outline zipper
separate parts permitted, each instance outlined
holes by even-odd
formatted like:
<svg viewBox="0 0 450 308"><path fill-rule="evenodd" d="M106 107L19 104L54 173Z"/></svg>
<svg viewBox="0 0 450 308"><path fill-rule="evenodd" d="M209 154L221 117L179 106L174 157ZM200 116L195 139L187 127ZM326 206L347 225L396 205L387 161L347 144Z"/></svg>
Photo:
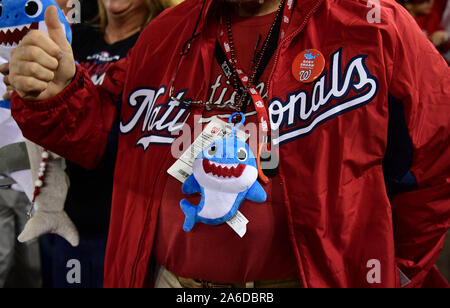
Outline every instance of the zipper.
<svg viewBox="0 0 450 308"><path fill-rule="evenodd" d="M151 205L153 201L150 201L150 202L147 207L147 210L145 214L146 216L144 224L144 228L141 234L138 245L138 252L137 252L135 260L132 267L132 273L129 288L133 288L134 285L136 280L137 266L139 260L142 254L142 250L144 246L143 243L146 236L149 224L149 222L151 215L152 209ZM155 183L157 183L158 179L160 178L161 172L163 168L161 168L158 173L158 174L155 179ZM154 196L155 190L157 186L158 185L154 185L154 189L152 191L152 196ZM165 163L161 165L164 167ZM153 200L153 198L150 199Z"/></svg>
<svg viewBox="0 0 450 308"><path fill-rule="evenodd" d="M134 262L132 268L132 272L130 282L130 288L135 284L136 279L137 265L142 253L144 239L147 232L151 215L151 203L150 203L146 212L146 215L144 228L138 244L138 251ZM192 38L194 38L196 30L198 27L207 1L204 0L202 6L199 18L197 21ZM161 175L164 168L165 162L168 160L165 160L155 179L155 183L157 183ZM154 189L152 192L152 196L154 196L155 188L158 185L154 185ZM162 199L160 203L159 201L159 206L161 206ZM170 146L168 151L170 153ZM191 115L190 113L187 118ZM170 156L165 157L171 157ZM158 219L158 217L155 218ZM202 27L203 29L203 24Z"/></svg>
<svg viewBox="0 0 450 308"><path fill-rule="evenodd" d="M144 242L150 224L149 222L152 215L153 206L151 206L153 202L149 202L145 215L144 227L139 240L138 246L138 250L132 268L130 283L129 287L132 288L136 281L137 268L140 257L141 259L142 251L144 246ZM166 154L170 154L170 145L169 147L166 153L165 158L162 162L161 167L158 172L156 177L154 183L157 183L163 174L168 174L164 170L167 164L167 162L171 156ZM152 195L152 201L154 196L157 185L153 185ZM162 205L163 200L161 199L158 203L159 207ZM159 208L155 218L158 219ZM153 239L152 245L155 243ZM192 114L190 113L188 117Z"/></svg>
<svg viewBox="0 0 450 308"><path fill-rule="evenodd" d="M271 88L273 76L280 56L282 47L286 42L290 40L301 32L302 32L311 16L316 12L318 8L325 0L318 0L311 10L308 13L299 28L288 36L281 40L274 58L274 62L271 73L270 72L268 83L268 98L272 97L272 92L271 94L272 86ZM303 262L300 251L296 243L292 243L298 250L298 256L300 260L300 277L302 285L306 288L308 288L308 285L306 281L306 277ZM292 226L289 227L292 229Z"/></svg>

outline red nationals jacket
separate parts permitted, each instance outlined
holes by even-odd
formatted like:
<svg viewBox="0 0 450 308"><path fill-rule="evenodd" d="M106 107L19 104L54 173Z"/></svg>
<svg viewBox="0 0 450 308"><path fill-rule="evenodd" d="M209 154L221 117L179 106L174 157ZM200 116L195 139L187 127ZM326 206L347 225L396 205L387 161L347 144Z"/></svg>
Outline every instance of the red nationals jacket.
<svg viewBox="0 0 450 308"><path fill-rule="evenodd" d="M289 28L279 45L268 84L269 96L267 107L271 117L271 128L280 134L272 141L280 146L280 172L292 243L297 259L299 276L305 287L420 287L440 252L450 219L450 70L407 12L392 0L298 0L288 4L296 5ZM105 267L105 287L142 287L147 280L157 219L168 168L175 162L169 147L177 137L172 134L183 122L193 127L194 110L170 100L168 90L182 46L191 36L203 3L199 0L188 0L167 11L148 26L127 58L110 69L103 86L95 87L84 70L79 68L73 81L58 97L42 102L23 101L15 94L12 101L13 114L26 137L69 159L86 167L94 167L101 159L115 115L121 117L110 230ZM199 33L183 63L175 85L179 96L206 100L217 34L216 1L208 0L199 20ZM302 84L291 75L292 62L299 53L312 48L321 51L327 61L324 72L313 84Z"/></svg>

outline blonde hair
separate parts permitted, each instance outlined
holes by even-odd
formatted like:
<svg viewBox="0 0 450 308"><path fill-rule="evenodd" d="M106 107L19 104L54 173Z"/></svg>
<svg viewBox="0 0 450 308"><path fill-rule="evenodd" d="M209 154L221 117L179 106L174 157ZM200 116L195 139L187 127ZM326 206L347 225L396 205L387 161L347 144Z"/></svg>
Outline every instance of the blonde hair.
<svg viewBox="0 0 450 308"><path fill-rule="evenodd" d="M148 15L146 19L141 26L141 30L145 28L152 20L160 14L163 10L172 6L176 3L178 3L181 1L173 0L145 0L146 6L147 4ZM94 18L93 22L98 24L100 31L104 33L106 26L108 22L107 17L106 10L103 4L102 0L97 0L99 12L96 18Z"/></svg>

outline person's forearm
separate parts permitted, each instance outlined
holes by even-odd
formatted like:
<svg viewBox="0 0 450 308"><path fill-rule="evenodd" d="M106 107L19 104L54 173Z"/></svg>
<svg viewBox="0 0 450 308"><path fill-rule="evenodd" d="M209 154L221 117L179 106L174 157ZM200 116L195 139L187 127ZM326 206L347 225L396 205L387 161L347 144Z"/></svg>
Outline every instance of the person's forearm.
<svg viewBox="0 0 450 308"><path fill-rule="evenodd" d="M79 67L76 76L70 85L56 97L39 102L22 100L17 93L13 94L11 104L12 114L26 138L62 156L87 168L94 168L102 156L105 147L108 134L113 122L116 112L114 105L109 103L108 94L102 94L102 89L95 87L84 70Z"/></svg>

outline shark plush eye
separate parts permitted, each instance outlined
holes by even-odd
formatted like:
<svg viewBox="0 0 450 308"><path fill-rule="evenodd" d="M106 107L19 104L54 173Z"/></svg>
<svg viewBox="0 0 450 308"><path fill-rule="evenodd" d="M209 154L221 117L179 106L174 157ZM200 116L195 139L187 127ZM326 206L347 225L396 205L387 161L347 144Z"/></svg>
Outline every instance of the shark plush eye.
<svg viewBox="0 0 450 308"><path fill-rule="evenodd" d="M207 154L210 157L214 156L217 151L217 147L214 145L208 149Z"/></svg>
<svg viewBox="0 0 450 308"><path fill-rule="evenodd" d="M0 18L2 15L2 5L0 2Z"/></svg>
<svg viewBox="0 0 450 308"><path fill-rule="evenodd" d="M245 148L240 148L237 152L237 158L238 160L243 162L244 161L247 159L248 154Z"/></svg>
<svg viewBox="0 0 450 308"><path fill-rule="evenodd" d="M25 6L25 11L28 16L32 18L39 16L42 12L43 8L42 2L39 0L31 0L27 2Z"/></svg>

